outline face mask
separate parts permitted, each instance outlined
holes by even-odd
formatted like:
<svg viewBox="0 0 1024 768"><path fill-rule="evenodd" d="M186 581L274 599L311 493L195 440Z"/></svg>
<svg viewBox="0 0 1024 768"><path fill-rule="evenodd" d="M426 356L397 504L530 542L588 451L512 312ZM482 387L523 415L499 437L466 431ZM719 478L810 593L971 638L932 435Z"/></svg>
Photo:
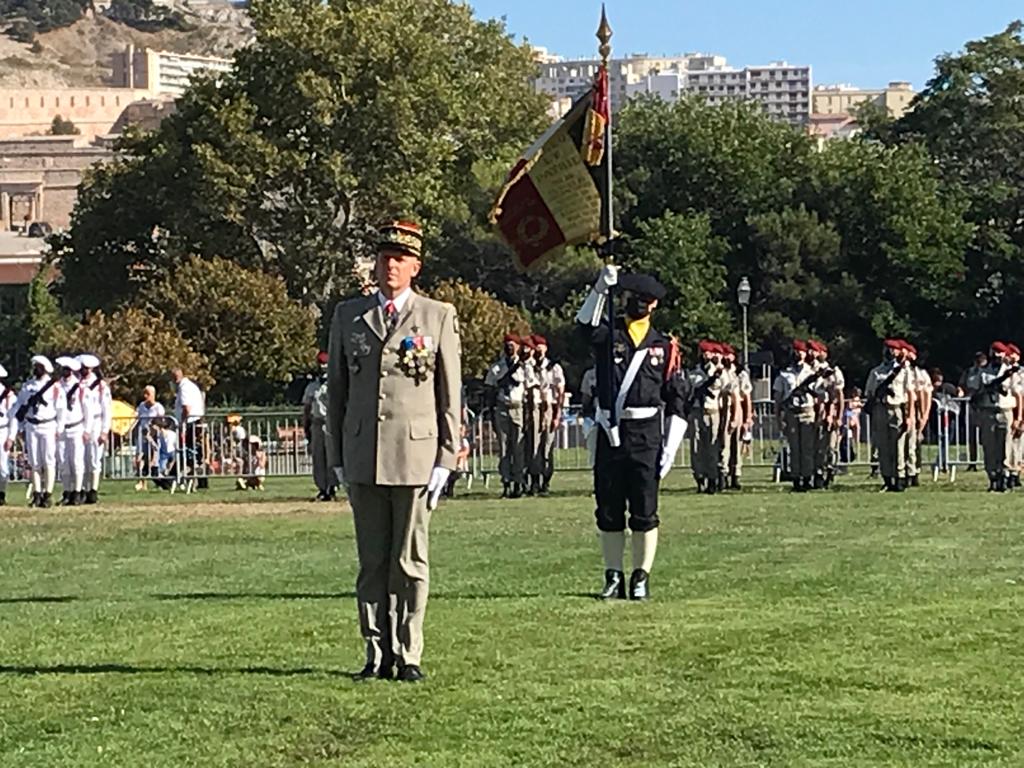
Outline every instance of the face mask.
<svg viewBox="0 0 1024 768"><path fill-rule="evenodd" d="M650 313L649 305L636 296L631 296L627 299L626 306L626 315L633 319L642 319L648 317Z"/></svg>

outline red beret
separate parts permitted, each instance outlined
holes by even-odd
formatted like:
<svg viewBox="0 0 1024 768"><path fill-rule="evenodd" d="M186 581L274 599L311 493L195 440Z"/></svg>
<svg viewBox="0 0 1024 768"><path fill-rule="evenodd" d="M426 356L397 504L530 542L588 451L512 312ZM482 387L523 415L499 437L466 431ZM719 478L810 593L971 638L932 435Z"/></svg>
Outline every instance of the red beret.
<svg viewBox="0 0 1024 768"><path fill-rule="evenodd" d="M894 339L886 339L883 345L890 349L895 350L903 349L903 345L901 341Z"/></svg>
<svg viewBox="0 0 1024 768"><path fill-rule="evenodd" d="M1009 342L1006 346L1010 354L1017 355L1015 356L1020 356L1021 352L1018 346Z"/></svg>
<svg viewBox="0 0 1024 768"><path fill-rule="evenodd" d="M792 347L793 351L800 352L808 352L808 347L806 342L800 339L795 339L792 343Z"/></svg>
<svg viewBox="0 0 1024 768"><path fill-rule="evenodd" d="M1000 341L994 341L991 345L991 350L1001 354L1007 354L1009 350L1006 344Z"/></svg>
<svg viewBox="0 0 1024 768"><path fill-rule="evenodd" d="M316 359L319 364L326 364L328 361L328 355L327 351L321 350L317 353Z"/></svg>
<svg viewBox="0 0 1024 768"><path fill-rule="evenodd" d="M730 345L726 343L721 344L722 354L728 356L736 356L735 349Z"/></svg>
<svg viewBox="0 0 1024 768"><path fill-rule="evenodd" d="M917 348L913 345L909 343L904 343L904 349L910 354L916 357L918 354Z"/></svg>
<svg viewBox="0 0 1024 768"><path fill-rule="evenodd" d="M535 344L532 336L527 335L522 337L520 341L521 345L527 348L535 348Z"/></svg>
<svg viewBox="0 0 1024 768"><path fill-rule="evenodd" d="M817 346L817 351L827 354L829 353L829 348L825 343L818 341L820 342L816 342Z"/></svg>
<svg viewBox="0 0 1024 768"><path fill-rule="evenodd" d="M517 345L521 343L521 339L517 334L511 333L507 333L504 337L503 343L507 343L512 342L516 343Z"/></svg>
<svg viewBox="0 0 1024 768"><path fill-rule="evenodd" d="M532 337L533 344L537 346L548 346L548 342L544 336L535 334Z"/></svg>
<svg viewBox="0 0 1024 768"><path fill-rule="evenodd" d="M699 342L698 347L699 353L713 353L716 349L716 345L713 341L705 339Z"/></svg>

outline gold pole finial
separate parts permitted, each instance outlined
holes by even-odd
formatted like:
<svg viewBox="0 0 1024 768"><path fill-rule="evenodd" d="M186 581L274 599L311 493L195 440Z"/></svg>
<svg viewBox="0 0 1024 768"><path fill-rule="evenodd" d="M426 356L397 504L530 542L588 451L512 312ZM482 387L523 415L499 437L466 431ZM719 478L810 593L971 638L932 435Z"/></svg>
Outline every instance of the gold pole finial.
<svg viewBox="0 0 1024 768"><path fill-rule="evenodd" d="M597 31L596 35L601 44L599 50L604 65L607 65L612 49L610 42L613 35L613 31L608 21L604 3L602 3L602 12L600 25Z"/></svg>

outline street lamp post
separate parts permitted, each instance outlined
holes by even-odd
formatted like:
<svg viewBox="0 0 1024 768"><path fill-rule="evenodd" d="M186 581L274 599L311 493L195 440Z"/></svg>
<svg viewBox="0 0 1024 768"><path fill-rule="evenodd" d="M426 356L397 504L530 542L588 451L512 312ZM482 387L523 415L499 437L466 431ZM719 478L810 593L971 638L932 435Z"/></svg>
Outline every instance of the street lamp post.
<svg viewBox="0 0 1024 768"><path fill-rule="evenodd" d="M748 328L748 311L751 295L751 288L750 283L747 277L743 276L739 283L737 293L738 302L742 308L744 363L745 367L749 369Z"/></svg>

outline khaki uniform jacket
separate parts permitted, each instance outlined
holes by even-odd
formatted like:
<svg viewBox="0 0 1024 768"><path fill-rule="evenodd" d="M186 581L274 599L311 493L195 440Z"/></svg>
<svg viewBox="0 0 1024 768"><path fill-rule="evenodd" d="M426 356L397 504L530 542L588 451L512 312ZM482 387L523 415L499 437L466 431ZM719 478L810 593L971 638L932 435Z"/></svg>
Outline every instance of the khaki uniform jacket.
<svg viewBox="0 0 1024 768"><path fill-rule="evenodd" d="M330 329L326 434L329 466L343 466L346 482L369 485L426 487L435 465L455 471L460 439L461 383L460 345L455 307L412 293L400 313L394 333L388 334L384 313L376 294L342 302L336 308ZM423 372L418 380L403 346L420 345L426 352L415 357Z"/></svg>

